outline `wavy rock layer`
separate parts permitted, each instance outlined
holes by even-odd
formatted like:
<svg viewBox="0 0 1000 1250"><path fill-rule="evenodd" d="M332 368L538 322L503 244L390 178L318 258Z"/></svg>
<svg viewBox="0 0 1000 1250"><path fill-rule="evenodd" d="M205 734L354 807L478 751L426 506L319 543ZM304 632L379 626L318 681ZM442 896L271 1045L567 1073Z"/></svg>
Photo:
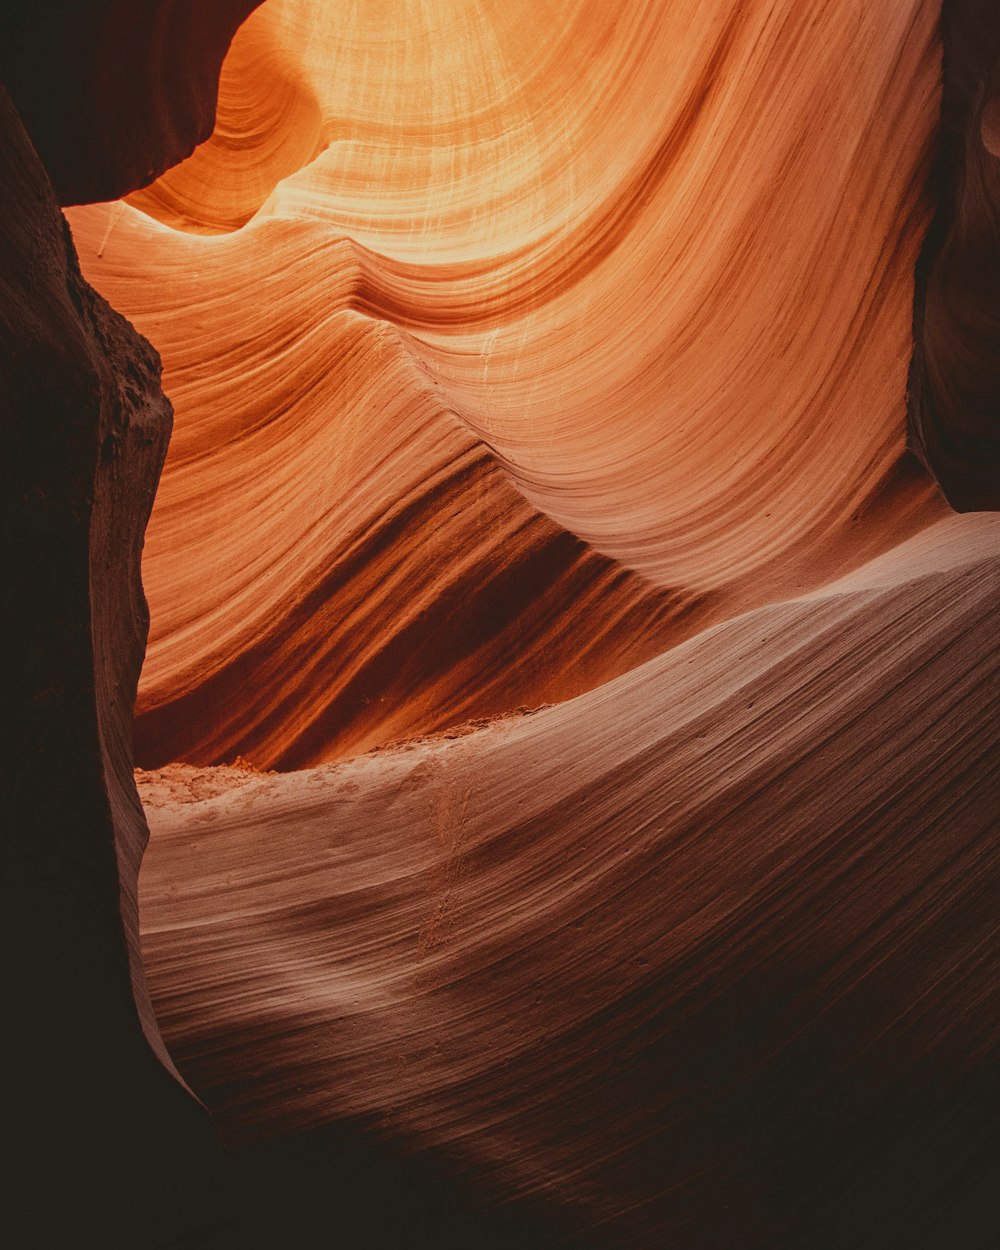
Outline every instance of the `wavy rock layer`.
<svg viewBox="0 0 1000 1250"><path fill-rule="evenodd" d="M929 211L921 195L938 104L934 5L913 0L875 18L860 4L758 0L748 4L526 3L342 6L334 23L320 4L271 0L240 31L225 70L216 135L187 163L127 205L76 211L72 220L88 275L162 350L178 428L152 524L144 568L154 624L138 707L141 758L298 765L474 717L562 698L612 678L711 620L819 585L914 533L941 512L934 488L904 456L904 402L915 259ZM530 570L538 601L521 606Z"/></svg>
<svg viewBox="0 0 1000 1250"><path fill-rule="evenodd" d="M262 766L299 766L325 756L511 709L569 697L656 654L699 604L651 585L595 553L527 504L489 449L445 408L402 333L336 300L357 276L351 246L296 222L268 221L249 241L240 235L210 243L146 231L134 214L110 227L121 250L143 247L144 266L109 284L169 354L178 342L171 392L197 419L178 427L144 558L155 616L137 719L136 757L146 765L178 758L203 763L241 754ZM184 303L206 299L196 342L173 304L159 306L164 287L177 299L179 270L189 273ZM82 246L101 247L89 226L115 220L111 208L75 218ZM229 362L207 377L200 353L206 340L226 347ZM247 295L251 287L268 319L246 338ZM261 277L251 266L263 244L275 264ZM247 350L257 358L252 381L245 376Z"/></svg>
<svg viewBox="0 0 1000 1250"><path fill-rule="evenodd" d="M996 616L1000 603L1000 522L981 517L948 520L825 589L721 624L587 696L456 739L419 740L400 750L282 777L233 776L191 776L192 802L164 796L162 785L184 786L184 771L144 780L153 836L142 874L144 949L157 1010L173 1054L232 1141L358 1119L401 1150L444 1151L460 1174L487 1176L505 1198L544 1198L560 1207L571 1241L613 1247L978 1246L990 1211L999 1104L992 1078L1000 1046L996 985L1000 694Z"/></svg>
<svg viewBox="0 0 1000 1250"><path fill-rule="evenodd" d="M216 135L187 163L128 202L72 214L86 271L162 349L178 424L144 559L154 625L136 725L144 760L191 760L141 778L154 833L142 880L143 950L158 1016L173 1055L242 1159L310 1157L322 1214L350 1156L436 1162L447 1179L417 1221L385 1215L396 1172L377 1164L360 1245L583 1245L688 1250L984 1247L998 1153L997 884L1000 527L989 517L954 518L904 448L914 264L931 209L924 193L939 105L935 5L908 0L877 13L855 0L437 2L388 5L269 0L239 34L225 69ZM245 1221L259 1244L293 1243L302 1185L274 1191L274 1230ZM480 1188L480 1220L446 1241L447 1212ZM990 99L975 97L983 152L996 147ZM383 750L277 777L253 766L303 767L379 745ZM921 294L933 338L934 271ZM239 770L195 768L240 753ZM516 1210L516 1232L483 1235Z"/></svg>
<svg viewBox="0 0 1000 1250"><path fill-rule="evenodd" d="M910 376L910 421L914 445L940 482L950 503L959 510L1000 509L1000 247L1000 26L995 5L981 0L950 0L943 13L945 93L942 113L941 176L943 197L920 262L915 317L915 350Z"/></svg>

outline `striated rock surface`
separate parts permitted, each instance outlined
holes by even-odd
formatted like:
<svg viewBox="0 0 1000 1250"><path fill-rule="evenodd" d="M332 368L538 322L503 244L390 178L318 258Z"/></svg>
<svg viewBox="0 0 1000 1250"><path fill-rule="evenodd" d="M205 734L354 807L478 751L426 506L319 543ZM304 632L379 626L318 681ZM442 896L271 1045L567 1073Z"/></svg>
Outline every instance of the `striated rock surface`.
<svg viewBox="0 0 1000 1250"><path fill-rule="evenodd" d="M71 216L86 273L161 349L178 425L151 525L145 567L153 627L137 712L141 763L226 761L238 752L260 766L297 766L456 722L565 698L612 679L707 622L826 581L913 533L942 512L938 493L905 454L905 379L910 350L914 264L931 209L923 193L939 106L935 6L912 0L877 20L861 6L825 3L677 4L473 4L460 0L420 8L344 6L336 23L315 3L270 0L240 30L223 75L217 134L189 161L128 203L77 210Z"/></svg>
<svg viewBox="0 0 1000 1250"><path fill-rule="evenodd" d="M1000 535L996 517L955 515L907 445L907 366L911 444L959 509L994 504L996 32L989 5L946 5L943 114L938 5L912 0L874 10L859 0L435 0L431 3L65 2L4 7L0 59L29 132L3 97L0 391L6 433L4 614L15 635L3 755L8 803L10 1110L16 1214L38 1245L164 1246L591 1247L603 1250L985 1250L995 1244L1000 1141L997 893ZM135 693L147 622L137 565L170 420L154 349L161 351L177 421L142 560L151 609L150 653ZM128 195L69 213L84 272L140 333L86 286L33 138L62 201ZM222 66L216 127L189 159L150 182L210 131L218 70L236 24L254 8ZM133 703L141 795L154 833L135 894L146 829L130 766ZM222 1133L177 1081L174 1060Z"/></svg>
<svg viewBox="0 0 1000 1250"><path fill-rule="evenodd" d="M351 307L357 265L350 245L301 223L270 221L255 231L211 241L149 229L135 213L109 207L74 213L74 230L94 274L173 360L169 391L191 423L177 426L171 453L174 469L162 483L144 560L154 622L136 724L137 759L146 767L177 759L206 764L243 755L263 767L292 767L481 716L570 697L656 654L705 605L695 594L672 593L596 554L525 501L496 456L446 404L416 357L409 336ZM231 366L205 369L207 342L228 354ZM179 311L203 300L197 336ZM248 283L265 317L247 324ZM256 269L263 248L271 263Z"/></svg>
<svg viewBox="0 0 1000 1250"><path fill-rule="evenodd" d="M939 179L943 196L921 258L915 312L915 350L910 376L910 424L913 443L940 483L951 505L961 511L1000 508L1000 179L1000 22L995 5L987 0L947 0L942 15L944 88Z"/></svg>
<svg viewBox="0 0 1000 1250"><path fill-rule="evenodd" d="M819 592L764 608L709 630L589 695L461 737L416 741L397 750L281 777L219 772L218 794L155 795L156 776L144 778L153 836L142 874L144 949L157 1010L173 1054L234 1142L360 1121L376 1139L449 1158L458 1177L487 1177L505 1198L548 1200L561 1218L509 1244L547 1245L554 1226L572 1243L613 1247L987 1246L997 1169L1000 944L997 939L1000 688L1000 519L949 519Z"/></svg>

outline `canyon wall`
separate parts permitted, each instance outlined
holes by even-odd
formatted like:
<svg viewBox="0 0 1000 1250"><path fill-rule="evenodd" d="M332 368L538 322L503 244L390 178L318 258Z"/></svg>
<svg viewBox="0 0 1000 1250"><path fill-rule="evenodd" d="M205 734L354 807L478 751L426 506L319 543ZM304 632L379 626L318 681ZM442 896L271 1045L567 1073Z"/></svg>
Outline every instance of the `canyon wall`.
<svg viewBox="0 0 1000 1250"><path fill-rule="evenodd" d="M176 1245L533 1246L982 1250L995 1243L1000 1123L997 896L1000 530L980 509L997 506L997 31L992 5L911 0L876 14L858 0L365 4L63 0L7 5L1 17L0 401L5 426L3 613L13 639L3 731L12 1192L29 1244Z"/></svg>
<svg viewBox="0 0 1000 1250"><path fill-rule="evenodd" d="M178 0L7 0L0 21L0 62L7 88L63 205L109 200L145 185L186 156L213 132L219 69L235 30L262 0L214 0L210 5Z"/></svg>
<svg viewBox="0 0 1000 1250"><path fill-rule="evenodd" d="M9 642L3 728L5 906L8 940L6 1059L10 1086L4 1120L14 1236L24 1244L157 1244L205 1218L202 1168L222 1156L207 1114L180 1082L162 1042L147 991L139 945L137 876L149 833L132 776L132 714L149 619L138 572L142 541L171 429L171 408L160 387L160 360L154 349L84 281L58 201L131 190L183 155L211 130L218 65L246 4L212 16L207 47L186 5L9 5L0 18L0 61L7 88L0 87L0 158L4 196L0 252L0 404L6 441L3 469L4 539L3 617ZM178 56L177 32L203 47L198 58Z"/></svg>
<svg viewBox="0 0 1000 1250"><path fill-rule="evenodd" d="M221 77L217 132L190 160L125 202L70 213L86 274L161 349L178 422L150 528L144 568L153 624L136 713L139 763L250 761L260 767L297 767L591 690L714 622L827 581L918 531L945 509L935 486L906 450L906 372L911 353L914 266L934 207L927 188L940 106L936 5L910 0L879 20L859 3L712 3L441 4L410 9L346 5L335 23L314 3L270 0L241 28Z"/></svg>

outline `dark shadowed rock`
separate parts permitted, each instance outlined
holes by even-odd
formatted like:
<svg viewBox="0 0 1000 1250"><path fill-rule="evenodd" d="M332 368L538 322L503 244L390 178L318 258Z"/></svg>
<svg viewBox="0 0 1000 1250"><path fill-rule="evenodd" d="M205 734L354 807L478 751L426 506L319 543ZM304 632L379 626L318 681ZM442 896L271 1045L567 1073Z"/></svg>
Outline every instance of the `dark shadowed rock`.
<svg viewBox="0 0 1000 1250"><path fill-rule="evenodd" d="M918 266L914 326L915 349L910 374L910 435L912 444L939 481L952 507L962 511L1000 508L1000 180L1000 13L994 0L945 0L942 17L944 87L941 144L938 167L940 205Z"/></svg>
<svg viewBox="0 0 1000 1250"><path fill-rule="evenodd" d="M197 1166L216 1149L208 1117L175 1077L152 1015L139 953L136 894L139 863L148 834L132 778L130 720L148 623L138 570L142 540L171 427L171 407L160 391L157 353L80 276L69 233L46 176L7 96L0 87L0 175L5 191L0 239L0 399L5 445L2 473L4 574L1 604L6 636L2 769L8 970L4 996L7 1092L4 1120L6 1156L14 1159L12 1196L34 1244L156 1245L197 1201Z"/></svg>
<svg viewBox="0 0 1000 1250"><path fill-rule="evenodd" d="M10 95L64 205L109 200L149 183L212 134L220 67L235 31L261 0L9 0L0 14L0 64Z"/></svg>

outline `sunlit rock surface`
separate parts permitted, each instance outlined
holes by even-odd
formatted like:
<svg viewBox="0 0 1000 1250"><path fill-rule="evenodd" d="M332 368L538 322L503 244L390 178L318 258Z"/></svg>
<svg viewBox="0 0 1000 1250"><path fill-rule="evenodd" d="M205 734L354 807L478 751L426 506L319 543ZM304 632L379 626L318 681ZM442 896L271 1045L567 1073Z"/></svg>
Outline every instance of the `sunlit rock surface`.
<svg viewBox="0 0 1000 1250"><path fill-rule="evenodd" d="M939 104L934 5L906 3L876 18L857 4L446 3L422 6L342 6L333 22L324 5L271 0L241 28L222 76L217 136L133 203L74 211L72 223L89 277L160 347L178 423L144 558L153 625L137 714L140 763L225 761L238 753L262 766L303 764L476 717L557 700L609 680L707 622L828 580L927 525L943 505L903 451L915 260L931 211L923 193Z"/></svg>
<svg viewBox="0 0 1000 1250"><path fill-rule="evenodd" d="M69 213L85 274L159 349L177 422L143 557L152 631L136 709L137 778L153 832L139 891L145 973L169 1052L235 1154L204 1172L217 1206L191 1234L202 1245L573 1246L691 1250L978 1250L994 1244L1000 1110L997 928L1000 533L994 516L954 516L906 437L958 508L994 503L988 453L995 407L995 58L987 7L956 1L947 9L943 129L938 5L908 0L875 9L859 0L362 2L266 0L239 31L222 70L216 131L186 162L137 189L181 150L152 135L113 185L129 198ZM113 699L120 713L140 644L95 627L94 666L124 665ZM238 5L197 8L220 57ZM110 746L118 774L129 758L120 716ZM168 1241L154 1217L142 1236Z"/></svg>

